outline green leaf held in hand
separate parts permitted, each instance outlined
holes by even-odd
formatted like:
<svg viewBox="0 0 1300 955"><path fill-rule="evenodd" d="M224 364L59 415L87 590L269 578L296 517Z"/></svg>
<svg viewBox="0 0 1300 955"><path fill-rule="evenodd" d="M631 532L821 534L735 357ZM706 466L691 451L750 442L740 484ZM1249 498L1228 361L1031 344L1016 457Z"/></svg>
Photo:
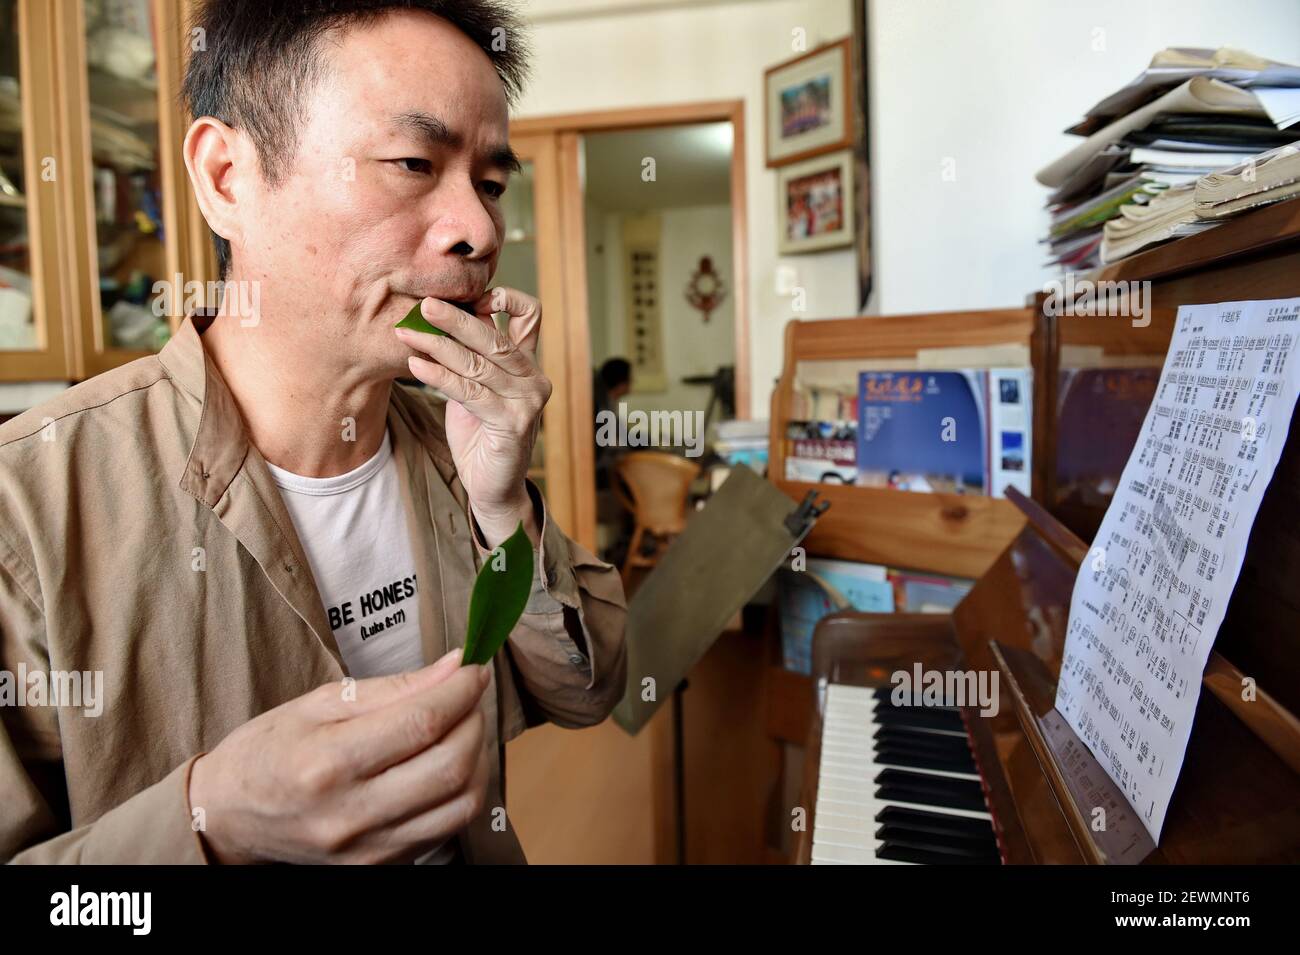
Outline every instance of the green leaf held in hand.
<svg viewBox="0 0 1300 955"><path fill-rule="evenodd" d="M534 573L533 546L520 521L515 532L487 557L477 576L471 595L462 666L489 663L504 643L522 614L531 592Z"/></svg>
<svg viewBox="0 0 1300 955"><path fill-rule="evenodd" d="M421 303L417 301L414 306L403 319L396 324L396 328L406 328L414 331L443 336L448 334L434 326L425 319L421 311Z"/></svg>

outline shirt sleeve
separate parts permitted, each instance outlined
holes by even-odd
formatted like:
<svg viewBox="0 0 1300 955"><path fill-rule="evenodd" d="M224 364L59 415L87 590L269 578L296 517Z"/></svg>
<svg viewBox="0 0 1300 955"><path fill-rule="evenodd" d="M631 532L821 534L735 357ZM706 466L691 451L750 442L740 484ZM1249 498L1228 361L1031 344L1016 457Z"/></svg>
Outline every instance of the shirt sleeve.
<svg viewBox="0 0 1300 955"><path fill-rule="evenodd" d="M626 651L625 642L626 602L618 569L602 561L567 537L551 520L539 489L530 481L526 482L540 534L535 556L536 573L526 608L505 646L518 677L528 726L549 721L568 728L592 725L606 718L623 695L626 678ZM481 563L491 556L469 507L468 517Z"/></svg>
<svg viewBox="0 0 1300 955"><path fill-rule="evenodd" d="M13 863L172 864L208 862L200 837L191 825L192 815L188 799L189 776L196 754L162 778L86 824L72 829L68 817L65 773L58 733L58 711L52 707L0 707L0 826L0 860ZM13 675L22 663L28 672L49 670L49 660L36 578L0 539L0 671Z"/></svg>

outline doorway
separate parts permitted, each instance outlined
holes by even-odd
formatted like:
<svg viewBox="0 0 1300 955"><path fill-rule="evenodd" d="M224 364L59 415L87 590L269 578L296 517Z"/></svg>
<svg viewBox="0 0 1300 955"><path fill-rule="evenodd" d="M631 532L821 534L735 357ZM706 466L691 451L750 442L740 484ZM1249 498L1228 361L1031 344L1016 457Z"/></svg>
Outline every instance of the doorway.
<svg viewBox="0 0 1300 955"><path fill-rule="evenodd" d="M597 523L595 374L610 357L626 357L632 365L632 388L623 399L629 409L708 410L718 367L734 368L734 406L744 418L750 408L744 102L737 100L524 119L512 122L510 142L525 164L525 175L507 191L507 243L496 280L539 296L544 310L539 360L555 388L544 417L534 479L544 484L550 512L563 529L586 549L598 553L611 534ZM509 812L532 862L647 863L673 860L676 821L672 814L669 710L665 707L638 736L630 737L611 720L579 733L546 724L508 744ZM634 316L636 292L627 280L629 237L648 245L657 228L659 259L656 280L657 328ZM709 314L686 299L686 291L707 256L726 293ZM658 330L658 351L634 343ZM710 285L694 280L697 291Z"/></svg>

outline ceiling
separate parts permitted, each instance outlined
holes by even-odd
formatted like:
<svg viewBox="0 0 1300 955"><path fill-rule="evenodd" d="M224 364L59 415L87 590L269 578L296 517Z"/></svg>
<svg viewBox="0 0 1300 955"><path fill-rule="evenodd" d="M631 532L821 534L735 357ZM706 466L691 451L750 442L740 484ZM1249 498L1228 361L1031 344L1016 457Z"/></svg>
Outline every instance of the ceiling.
<svg viewBox="0 0 1300 955"><path fill-rule="evenodd" d="M641 212L657 209L707 205L726 205L730 200L730 168L733 136L730 123L717 122L585 135L585 194L588 200L602 210L614 212ZM654 158L654 181L643 181L642 173L646 157Z"/></svg>

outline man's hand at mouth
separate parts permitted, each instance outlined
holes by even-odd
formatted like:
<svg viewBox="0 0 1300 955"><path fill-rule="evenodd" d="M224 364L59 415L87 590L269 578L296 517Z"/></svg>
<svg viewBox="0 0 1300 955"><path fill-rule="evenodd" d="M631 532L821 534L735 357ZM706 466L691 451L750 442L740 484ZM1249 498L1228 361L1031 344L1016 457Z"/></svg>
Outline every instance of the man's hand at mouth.
<svg viewBox="0 0 1300 955"><path fill-rule="evenodd" d="M535 360L542 311L538 300L515 289L500 287L485 292L473 305L473 315L446 301L429 297L420 304L423 317L449 337L395 328L398 338L421 355L410 356L409 367L413 376L449 396L446 418L448 444L476 520L490 548L499 545L522 522L535 547L541 534L524 482L544 407L553 389ZM491 315L505 311L510 317L507 333L498 331Z"/></svg>

